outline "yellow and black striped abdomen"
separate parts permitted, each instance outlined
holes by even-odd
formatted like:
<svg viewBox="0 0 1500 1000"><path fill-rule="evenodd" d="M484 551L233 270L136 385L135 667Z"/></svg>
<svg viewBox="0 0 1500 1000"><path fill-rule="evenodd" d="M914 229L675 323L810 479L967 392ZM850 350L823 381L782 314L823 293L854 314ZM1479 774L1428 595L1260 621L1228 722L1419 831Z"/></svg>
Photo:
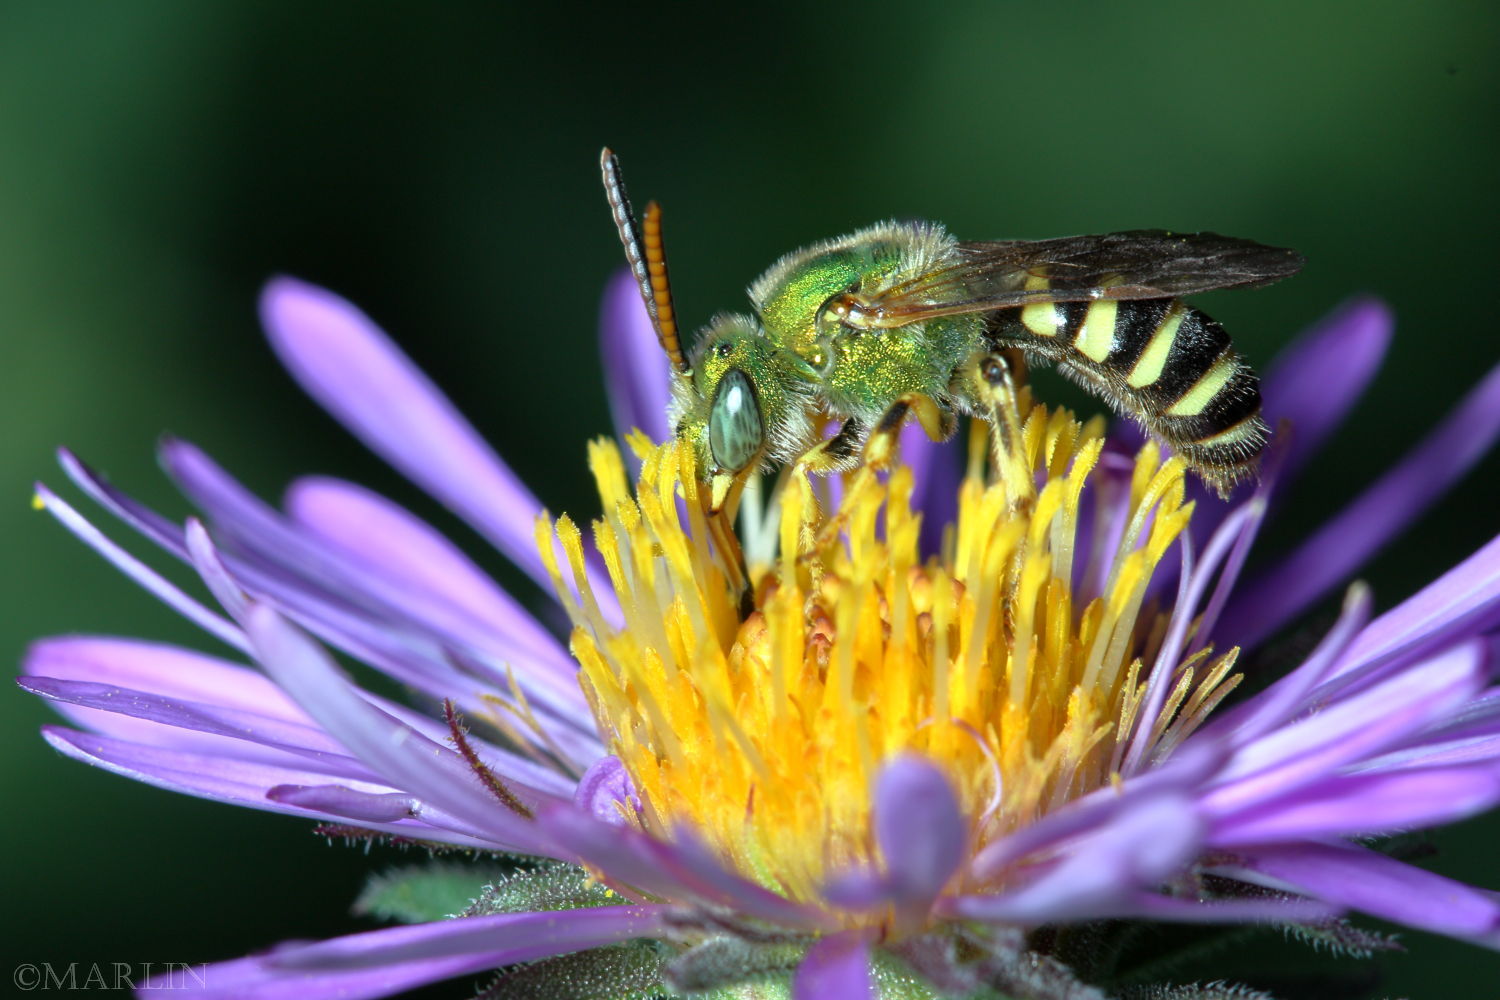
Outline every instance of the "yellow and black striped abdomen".
<svg viewBox="0 0 1500 1000"><path fill-rule="evenodd" d="M1118 408L1137 417L1149 431L1178 453L1207 483L1223 494L1239 480L1253 477L1267 430L1259 415L1261 400L1257 376L1235 351L1221 324L1178 300L1099 300L1073 303L1044 303L996 314L990 331L996 346L1016 348L1052 361L1110 399Z"/></svg>

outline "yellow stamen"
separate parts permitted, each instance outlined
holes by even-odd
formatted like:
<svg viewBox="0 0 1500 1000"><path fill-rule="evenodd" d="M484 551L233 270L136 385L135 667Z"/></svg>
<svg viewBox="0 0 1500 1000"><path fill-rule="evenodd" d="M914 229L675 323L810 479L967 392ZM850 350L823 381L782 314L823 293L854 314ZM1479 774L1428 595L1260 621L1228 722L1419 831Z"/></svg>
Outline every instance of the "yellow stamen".
<svg viewBox="0 0 1500 1000"><path fill-rule="evenodd" d="M643 467L634 497L626 489L622 459L612 444L600 441L589 453L605 509L592 534L621 606L622 624L605 621L585 575L581 533L567 517L537 525L544 562L572 619L581 685L603 736L633 780L643 808L629 820L662 837L690 823L742 874L796 899L816 899L827 877L850 865L881 864L870 826L873 781L886 762L905 751L925 755L947 773L969 821L975 850L1083 794L1119 782L1114 770L1139 721L1147 671L1165 635L1165 615L1142 607L1152 574L1188 522L1181 460L1161 461L1154 444L1142 449L1127 489L1098 497L1123 504L1124 532L1115 545L1097 533L1087 535L1090 563L1107 568L1102 594L1080 595L1074 572L1080 530L1079 505L1086 484L1099 482L1103 425L1037 406L1008 416L1001 435L979 426L942 555L923 557L917 548L923 514L912 508L913 474L899 465L886 477L865 466L849 476L838 509L823 511L805 474L786 475L763 509L779 511L779 552L757 554L743 581L739 546L700 480L692 446L675 441L654 447L633 439ZM1153 721L1148 746L1156 753L1177 745L1234 686L1233 656L1203 652L1177 669L1165 711ZM745 584L754 595L754 610L741 619ZM989 435L1000 441L999 454L986 464Z"/></svg>

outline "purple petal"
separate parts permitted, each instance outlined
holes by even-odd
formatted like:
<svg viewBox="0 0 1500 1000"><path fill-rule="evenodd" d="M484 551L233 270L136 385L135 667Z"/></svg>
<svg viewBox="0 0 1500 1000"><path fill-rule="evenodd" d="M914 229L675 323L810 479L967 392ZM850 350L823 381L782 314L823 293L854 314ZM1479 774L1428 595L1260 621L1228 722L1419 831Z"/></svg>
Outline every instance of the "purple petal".
<svg viewBox="0 0 1500 1000"><path fill-rule="evenodd" d="M430 982L522 962L658 935L662 926L661 907L625 906L582 910L469 917L378 930L308 945L284 945L264 955L209 966L202 970L201 984L183 982L180 976L164 984L217 996L266 1000L326 1000L387 996Z"/></svg>
<svg viewBox="0 0 1500 1000"><path fill-rule="evenodd" d="M1280 728L1240 749L1221 773L1216 787L1202 800L1209 813L1222 816L1323 777L1343 767L1387 749L1408 734L1448 715L1472 696L1483 682L1484 650L1481 643L1468 643L1358 694L1344 698L1302 720Z"/></svg>
<svg viewBox="0 0 1500 1000"><path fill-rule="evenodd" d="M384 497L350 483L320 477L297 481L286 496L292 518L353 581L343 592L368 593L369 615L391 621L407 620L443 647L443 659L479 676L506 698L513 679L570 758L581 752L592 758L598 749L587 706L576 679L577 665L556 638L435 529Z"/></svg>
<svg viewBox="0 0 1500 1000"><path fill-rule="evenodd" d="M522 655L550 666L567 665L567 683L576 689L576 667L558 641L520 605L439 532L390 500L352 483L320 477L298 480L287 493L286 504L290 518L368 574L375 574L400 589L427 612L441 615L442 623L489 646L499 644L498 653L508 658Z"/></svg>
<svg viewBox="0 0 1500 1000"><path fill-rule="evenodd" d="M335 487L314 487L312 531L300 530L238 483L203 452L187 442L165 441L161 460L194 503L209 514L232 550L221 558L234 583L275 604L321 636L391 672L404 682L442 697L465 686L448 662L429 663L416 672L408 668L409 650L395 641L400 634L416 630L427 640L427 658L432 661L435 646L473 647L470 658L504 694L510 683L500 663L515 664L518 684L558 720L575 720L587 713L574 677L575 666L549 634L492 584L470 587L484 576L431 528L373 494L342 491L331 501ZM332 539L319 537L319 530L343 517L343 533Z"/></svg>
<svg viewBox="0 0 1500 1000"><path fill-rule="evenodd" d="M655 442L667 441L671 434L668 419L670 363L659 343L632 273L628 268L619 270L606 286L600 314L601 352L611 410L617 434L622 438L638 428Z"/></svg>
<svg viewBox="0 0 1500 1000"><path fill-rule="evenodd" d="M1190 626L1196 621L1195 611L1222 565L1258 528L1266 505L1253 499L1233 510L1214 533L1200 560L1194 560L1191 539L1184 539L1184 575L1179 578L1179 588L1168 632L1150 672L1146 694L1139 712L1122 774L1132 775L1151 765L1145 756L1151 748L1153 731L1174 679ZM1238 568L1226 567L1220 581Z"/></svg>
<svg viewBox="0 0 1500 1000"><path fill-rule="evenodd" d="M1500 924L1500 903L1487 893L1359 847L1303 844L1276 849L1257 850L1248 862L1249 869L1270 876L1283 885L1402 924L1453 935L1476 936L1493 932Z"/></svg>
<svg viewBox="0 0 1500 1000"><path fill-rule="evenodd" d="M1500 689L1492 689L1473 699L1459 711L1413 737L1394 750L1368 761L1361 767L1362 771L1396 770L1401 768L1485 763L1500 758ZM1496 654L1492 647L1490 661L1495 662Z"/></svg>
<svg viewBox="0 0 1500 1000"><path fill-rule="evenodd" d="M200 533L191 557L182 537L153 538L181 558L195 558L200 568L230 603L239 603L239 588L277 607L322 638L410 686L438 698L454 696L465 709L482 708L485 695L508 698L512 677L529 701L556 753L573 762L596 760L602 749L583 709L571 662L557 653L549 665L487 623L478 631L470 624L467 631L443 632L455 619L431 614L433 602L399 580L359 567L321 541L292 529L276 511L260 502L198 450L183 442L168 442L162 457L201 506L215 513L242 551L238 556L214 549ZM119 498L108 493L113 510ZM516 626L520 618L501 623Z"/></svg>
<svg viewBox="0 0 1500 1000"><path fill-rule="evenodd" d="M420 807L416 799L403 793L373 793L363 792L340 785L327 784L314 786L296 785L279 785L268 789L266 797L271 801L289 804L362 822L395 822L415 815Z"/></svg>
<svg viewBox="0 0 1500 1000"><path fill-rule="evenodd" d="M325 290L284 276L269 283L261 296L261 316L272 345L287 369L309 394L374 451L474 526L542 587L550 590L550 578L536 549L534 523L543 506L430 381L365 314L345 300Z"/></svg>
<svg viewBox="0 0 1500 1000"><path fill-rule="evenodd" d="M219 554L234 584L273 605L323 639L433 697L457 696L461 703L473 683L455 668L456 664L483 681L491 695L508 697L512 677L569 759L593 760L600 752L574 674L576 666L542 628L505 597L502 606L478 597L464 584L482 575L429 526L369 492L357 500L352 489L340 493L339 511L355 526L377 533L360 545L346 535L339 536L355 553L289 522L187 441L167 441L162 448L162 460L185 493L209 515L235 552ZM337 512L324 503L315 520L334 520ZM454 591L462 591L470 607L454 607ZM497 618L474 618L477 609L485 609ZM394 553L393 566L379 560ZM490 584L489 597L503 594Z"/></svg>
<svg viewBox="0 0 1500 1000"><path fill-rule="evenodd" d="M485 765L505 780L527 788L548 801L569 801L576 790L576 780L570 775L558 772L553 765L545 764L498 746L471 731L466 740ZM407 706L364 692L365 700L385 714L434 742L445 743L452 738L446 723Z"/></svg>
<svg viewBox="0 0 1500 1000"><path fill-rule="evenodd" d="M984 847L969 865L969 875L976 883L990 882L1003 874L1007 868L1035 854L1060 852L1067 843L1110 825L1155 796L1190 796L1196 794L1202 783L1222 767L1231 750L1217 742L1200 741L1183 744L1164 762L1130 780L1123 796L1112 787L1102 788Z"/></svg>
<svg viewBox="0 0 1500 1000"><path fill-rule="evenodd" d="M1149 893L1135 895L1113 914L1117 917L1130 917L1186 923L1271 923L1284 926L1290 924L1310 924L1331 919L1339 915L1343 908L1316 900L1269 898L1264 899L1204 900L1163 896Z"/></svg>
<svg viewBox="0 0 1500 1000"><path fill-rule="evenodd" d="M1387 305L1374 298L1360 298L1344 304L1277 355L1262 382L1265 418L1273 429L1284 419L1294 426L1293 440L1283 472L1290 480L1321 447L1364 390L1381 363L1394 329L1394 318Z"/></svg>
<svg viewBox="0 0 1500 1000"><path fill-rule="evenodd" d="M673 843L650 842L651 851L663 868L696 888L701 896L722 900L735 912L784 927L822 930L833 926L833 921L823 912L808 905L794 902L727 870L708 844L689 828L675 829Z"/></svg>
<svg viewBox="0 0 1500 1000"><path fill-rule="evenodd" d="M218 567L224 572L234 570L236 582L285 607L295 608L299 619L346 650L384 669L403 682L439 696L461 688L461 676L445 663L429 662L414 671L407 662L409 649L392 649L389 611L376 628L348 608L346 599L362 593L359 584L326 575L327 556L310 550L304 541L281 525L276 516L191 445L169 441L163 451L163 461L193 487L202 507L214 512L253 549L257 543L266 546L271 568L234 558ZM113 488L71 455L62 453L63 464L73 478L100 503L177 558L193 561L183 531ZM154 592L232 645L248 652L248 643L232 626L123 553L88 526L93 535L83 538L92 545L112 547L103 553ZM286 571L282 566L289 561L302 570L314 569L321 584L313 584ZM333 606L317 587L339 594L342 602Z"/></svg>
<svg viewBox="0 0 1500 1000"><path fill-rule="evenodd" d="M235 760L216 755L164 747L134 744L118 739L49 725L42 728L43 737L55 748L66 755L154 785L197 796L258 808L268 808L263 801L268 790L279 785L315 785L328 783L329 772L303 762L284 764ZM370 784L364 789L378 794L391 791L390 786Z"/></svg>
<svg viewBox="0 0 1500 1000"><path fill-rule="evenodd" d="M1463 735L1473 731L1488 733L1493 731L1494 724L1500 721L1500 688L1491 688L1474 698L1459 711L1454 713L1437 727L1422 735L1423 740L1430 737L1443 738L1452 735ZM1500 636L1490 635L1489 640L1489 659L1491 663L1500 662Z"/></svg>
<svg viewBox="0 0 1500 1000"><path fill-rule="evenodd" d="M185 560L187 556L181 527L135 500L109 483L104 477L66 449L59 449L57 455L59 463L71 480L88 496L115 516L165 550Z"/></svg>
<svg viewBox="0 0 1500 1000"><path fill-rule="evenodd" d="M533 824L501 805L481 784L460 756L408 727L364 700L319 647L268 607L256 605L249 614L246 627L262 666L306 711L365 764L399 790L407 791L525 853L551 855L548 841ZM511 790L524 800L531 796L517 787ZM534 809L539 803L533 800L527 804Z"/></svg>
<svg viewBox="0 0 1500 1000"><path fill-rule="evenodd" d="M1239 813L1217 819L1210 840L1214 846L1229 847L1303 839L1366 836L1446 823L1473 815L1500 802L1500 769L1490 768L1411 769L1394 772L1346 775L1299 790L1286 798L1257 805Z"/></svg>
<svg viewBox="0 0 1500 1000"><path fill-rule="evenodd" d="M624 825L627 815L634 815L641 807L629 774L618 758L611 755L602 758L592 764L579 781L574 798L575 804L600 821L614 825Z"/></svg>
<svg viewBox="0 0 1500 1000"><path fill-rule="evenodd" d="M940 553L944 528L957 520L957 491L961 480L962 464L957 441L932 442L918 421L910 420L902 430L900 440L900 459L912 470L914 486L911 505L922 513L918 551L925 557Z"/></svg>
<svg viewBox="0 0 1500 1000"><path fill-rule="evenodd" d="M286 969L352 969L377 967L394 963L446 957L478 952L501 956L496 965L527 961L661 934L668 907L656 905L632 905L466 917L407 926L387 928L306 945L283 946L265 957L266 965ZM504 948L496 951L495 944L503 942Z"/></svg>
<svg viewBox="0 0 1500 1000"><path fill-rule="evenodd" d="M152 692L163 697L230 706L288 723L313 726L312 719L262 673L182 647L130 638L63 636L40 640L31 647L24 661L25 672L65 680L89 681Z"/></svg>
<svg viewBox="0 0 1500 1000"><path fill-rule="evenodd" d="M196 518L188 518L185 530L185 538L192 563L218 603L236 619L242 618L248 609L248 597L231 577L201 521Z"/></svg>
<svg viewBox="0 0 1500 1000"><path fill-rule="evenodd" d="M690 831L678 830L675 843L666 843L627 827L603 822L575 807L558 807L545 811L539 818L540 825L554 838L557 844L599 870L607 880L662 898L678 901L705 901L716 907L786 927L816 929L828 923L815 910L779 896L726 870L717 857Z"/></svg>
<svg viewBox="0 0 1500 1000"><path fill-rule="evenodd" d="M69 505L41 484L35 486L37 501L70 532L149 592L197 625L234 648L248 650L244 636L234 625L189 596L113 542Z"/></svg>
<svg viewBox="0 0 1500 1000"><path fill-rule="evenodd" d="M197 556L202 568L232 603L239 600L232 592L236 586L247 588L279 605L328 640L412 686L439 697L474 687L473 682L452 668L430 641L420 654L392 623L404 619L400 607L381 606L378 624L370 619L370 611L349 608L347 600L363 596L373 577L329 576L329 554L310 550L307 542L286 528L275 515L189 444L169 442L162 455L209 510L216 510L251 543L267 544L271 568L236 558L223 561L220 553L209 555L200 536ZM248 652L248 644L238 630L117 547L54 496L55 511L73 531L157 595L225 641ZM160 517L111 489L75 460L64 464L110 509L177 557L192 560L182 532L165 528ZM564 696L549 687L530 685L524 672L516 679L534 700L534 705L549 723L578 718L576 688ZM593 760L599 746L592 733L582 733L575 722L552 726L549 735L567 751ZM311 584L281 569L283 559L303 570L312 569L323 584ZM560 696L567 700L561 715L555 702ZM229 581L222 577L231 571L236 575Z"/></svg>
<svg viewBox="0 0 1500 1000"><path fill-rule="evenodd" d="M869 941L859 932L851 931L822 938L811 947L796 971L793 986L793 1000L874 1000L876 993L870 965L871 958Z"/></svg>
<svg viewBox="0 0 1500 1000"><path fill-rule="evenodd" d="M258 554L271 566L295 566L301 574L318 583L341 585L348 574L340 573L337 563L289 524L280 513L241 484L200 448L188 441L168 437L159 442L159 459L168 474L194 505L209 518L217 535L237 554Z"/></svg>
<svg viewBox="0 0 1500 1000"><path fill-rule="evenodd" d="M222 755L230 758L327 769L332 773L373 780L367 769L344 753L343 748L315 726L287 722L257 713L207 703L167 699L153 693L89 681L74 681L35 676L18 677L19 687L72 708L65 715L81 724L100 723L90 727L110 735L154 745ZM114 723L98 716L118 715L142 723L134 726Z"/></svg>
<svg viewBox="0 0 1500 1000"><path fill-rule="evenodd" d="M1102 595L1113 561L1130 519L1130 486L1135 465L1133 457L1118 453L1107 442L1094 473L1080 498L1079 537L1075 561L1080 606ZM1134 428L1133 424L1117 422L1114 429ZM1161 573L1161 586L1168 584L1167 574ZM1138 443L1131 451L1131 456L1140 448Z"/></svg>
<svg viewBox="0 0 1500 1000"><path fill-rule="evenodd" d="M1433 767L1493 763L1500 760L1500 723L1492 724L1489 733L1471 735L1458 739L1424 742L1379 756L1361 767L1361 771L1390 771L1410 768Z"/></svg>
<svg viewBox="0 0 1500 1000"><path fill-rule="evenodd" d="M137 987L140 996L153 996L158 991L228 1000L363 1000L391 996L434 982L496 968L500 964L494 951L442 959L417 961L364 970L321 972L268 968L265 957L253 957L202 966L180 967L145 981Z"/></svg>
<svg viewBox="0 0 1500 1000"><path fill-rule="evenodd" d="M872 910L889 904L891 892L888 880L871 870L851 870L835 876L823 887L822 894L824 899L840 909L859 911Z"/></svg>
<svg viewBox="0 0 1500 1000"><path fill-rule="evenodd" d="M1199 738L1213 738L1203 734L1232 730L1232 739L1242 745L1268 732L1292 718L1305 708L1309 695L1329 674L1332 667L1350 646L1367 622L1372 598L1370 589L1362 583L1355 583L1349 590L1339 619L1308 658L1291 672L1274 683L1265 691L1217 718L1201 731Z"/></svg>
<svg viewBox="0 0 1500 1000"><path fill-rule="evenodd" d="M1493 625L1500 599L1500 535L1460 564L1396 607L1377 618L1363 630L1334 670L1334 675L1356 676L1375 666L1400 663L1404 657L1424 649L1436 648L1458 635L1480 632Z"/></svg>
<svg viewBox="0 0 1500 1000"><path fill-rule="evenodd" d="M137 744L53 726L43 726L42 733L47 742L66 756L141 782L183 794L273 812L340 823L345 817L268 799L267 792L278 785L315 785L327 783L331 775L318 771ZM444 842L491 852L502 845L438 811L423 808L421 817L393 823L362 822L363 827L401 837ZM390 787L371 784L362 789L376 795L393 791Z"/></svg>
<svg viewBox="0 0 1500 1000"><path fill-rule="evenodd" d="M702 887L665 867L652 849L653 843L650 838L630 828L601 821L575 807L565 806L546 810L539 818L539 824L555 843L601 871L606 878L657 896L682 901L702 896ZM723 900L712 898L717 904Z"/></svg>
<svg viewBox="0 0 1500 1000"><path fill-rule="evenodd" d="M271 604L326 641L412 687L438 698L456 694L461 704L471 707L487 695L504 698L508 693L508 675L497 682L495 670L484 664L462 673L454 663L481 664L476 654L467 656L443 645L443 637L430 635L398 605L383 604L368 591L379 580L368 573L358 577L345 566L343 579L330 575L340 562L330 553L297 553L294 548L305 543L293 538L278 551L266 553L271 565L259 558L226 555L199 537L195 559L208 575L233 574L227 579L217 579L214 585L226 591L226 600L241 601L228 590L243 589L259 602ZM567 719L572 721L549 727L549 736L571 751L581 741L589 759L597 757L598 743L592 732L582 732L576 710L577 690L566 701L567 714L560 716L553 689L526 683L531 679L524 671L516 678L546 722L555 723ZM314 565L326 582L315 583L296 574ZM277 564L283 557L296 568Z"/></svg>
<svg viewBox="0 0 1500 1000"><path fill-rule="evenodd" d="M1445 420L1405 458L1277 566L1237 594L1215 634L1230 638L1238 645L1253 646L1351 574L1459 479L1489 448L1500 431L1500 367L1493 369Z"/></svg>
<svg viewBox="0 0 1500 1000"><path fill-rule="evenodd" d="M887 764L877 780L874 808L875 834L886 866L888 882L893 898L899 903L926 908L938 896L966 856L966 826L959 804L944 773L926 759L906 754Z"/></svg>
<svg viewBox="0 0 1500 1000"><path fill-rule="evenodd" d="M1111 916L1140 890L1152 888L1179 873L1201 847L1204 825L1192 801L1181 794L1142 796L1091 835L1076 842L1056 865L1022 888L1001 895L952 897L939 902L941 910L961 918L1030 925Z"/></svg>

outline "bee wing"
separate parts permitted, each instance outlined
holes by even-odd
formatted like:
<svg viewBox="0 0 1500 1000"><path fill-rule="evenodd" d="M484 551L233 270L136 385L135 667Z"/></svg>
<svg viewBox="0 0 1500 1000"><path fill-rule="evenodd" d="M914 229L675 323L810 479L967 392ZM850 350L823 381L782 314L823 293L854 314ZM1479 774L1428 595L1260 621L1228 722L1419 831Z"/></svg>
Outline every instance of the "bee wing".
<svg viewBox="0 0 1500 1000"><path fill-rule="evenodd" d="M1293 251L1211 233L1181 234L1158 230L1139 230L1102 235L1059 238L1039 241L960 242L956 261L894 285L859 302L859 311L880 326L894 326L940 316L997 310L1042 302L1174 298L1212 289L1264 285L1299 271L1304 259Z"/></svg>

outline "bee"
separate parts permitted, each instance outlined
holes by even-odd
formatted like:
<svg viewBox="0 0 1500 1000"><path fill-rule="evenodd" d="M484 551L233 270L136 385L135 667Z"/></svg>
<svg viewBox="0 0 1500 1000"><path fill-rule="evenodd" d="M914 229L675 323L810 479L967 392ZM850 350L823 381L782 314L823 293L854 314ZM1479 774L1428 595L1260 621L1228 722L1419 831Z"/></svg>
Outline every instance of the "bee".
<svg viewBox="0 0 1500 1000"><path fill-rule="evenodd" d="M694 442L714 513L732 502L749 474L773 463L796 462L814 472L834 473L888 452L896 431L913 415L936 441L952 435L961 414L988 420L999 434L1016 434L1014 398L1026 361L1050 363L1144 426L1223 497L1240 481L1254 477L1267 434L1257 376L1237 353L1221 325L1180 298L1212 289L1261 286L1298 272L1304 259L1293 251L1215 234L1144 230L1034 241L960 242L935 223L884 223L786 254L748 288L754 314L720 313L705 327L691 356L683 351L671 300L658 205L651 203L638 223L625 191L617 158L606 148L601 159L606 190L621 240L674 375L672 413L677 435ZM821 433L829 418L843 422L830 438Z"/></svg>

